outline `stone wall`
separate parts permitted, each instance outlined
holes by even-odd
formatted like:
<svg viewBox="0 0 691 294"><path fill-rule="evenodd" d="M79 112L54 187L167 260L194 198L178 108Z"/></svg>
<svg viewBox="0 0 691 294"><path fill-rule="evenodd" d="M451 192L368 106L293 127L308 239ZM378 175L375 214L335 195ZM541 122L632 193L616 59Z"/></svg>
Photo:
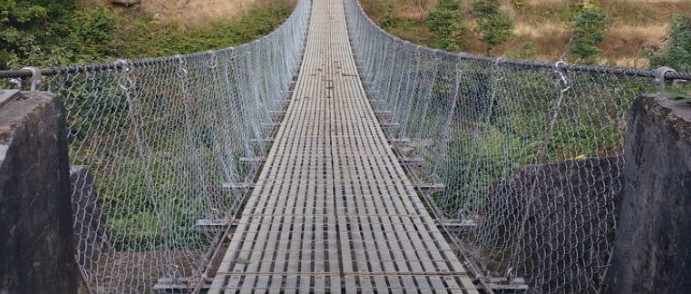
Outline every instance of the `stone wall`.
<svg viewBox="0 0 691 294"><path fill-rule="evenodd" d="M691 107L687 103L671 101L661 97L651 96L641 96L635 101L632 108L632 118L627 133L625 148L626 163L624 168L625 186L621 204L618 208L618 225L610 274L610 293L691 293Z"/></svg>
<svg viewBox="0 0 691 294"><path fill-rule="evenodd" d="M74 246L72 234L72 226L73 222L70 201L70 185L65 123L65 111L60 101L52 94L41 92L23 92L10 96L7 90L0 90L0 96L7 98L0 102L0 293L75 293L78 273L74 257Z"/></svg>

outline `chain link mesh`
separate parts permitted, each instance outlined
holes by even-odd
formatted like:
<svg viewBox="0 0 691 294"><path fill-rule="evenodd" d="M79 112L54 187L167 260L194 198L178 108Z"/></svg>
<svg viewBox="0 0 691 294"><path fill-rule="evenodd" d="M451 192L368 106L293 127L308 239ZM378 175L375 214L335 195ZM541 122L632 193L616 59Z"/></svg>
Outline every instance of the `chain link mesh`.
<svg viewBox="0 0 691 294"><path fill-rule="evenodd" d="M212 252L223 238L225 228L240 207L245 193L244 184L252 182L258 167L246 159L261 157L267 152L267 140L275 130L275 113L285 107L292 80L299 67L309 19L310 1L299 1L293 13L283 25L269 35L247 44L220 50L162 58L139 60L120 60L110 64L97 64L45 69L41 90L56 92L66 106L73 189L74 228L77 241L77 259L89 291L103 293L149 293L160 278L167 278L171 284L194 288L209 265Z"/></svg>
<svg viewBox="0 0 691 294"><path fill-rule="evenodd" d="M614 208L622 190L623 142L629 106L636 95L655 88L655 71L627 68L609 68L558 63L552 64L451 53L418 46L387 34L368 18L356 0L345 0L347 19L353 51L376 113L412 177L421 187L444 187L443 191L429 190L432 205L438 216L459 221L453 234L465 250L464 254L480 267L486 277L524 278L533 293L593 293L601 289L612 249L615 226ZM674 73L681 77L691 77L689 73Z"/></svg>

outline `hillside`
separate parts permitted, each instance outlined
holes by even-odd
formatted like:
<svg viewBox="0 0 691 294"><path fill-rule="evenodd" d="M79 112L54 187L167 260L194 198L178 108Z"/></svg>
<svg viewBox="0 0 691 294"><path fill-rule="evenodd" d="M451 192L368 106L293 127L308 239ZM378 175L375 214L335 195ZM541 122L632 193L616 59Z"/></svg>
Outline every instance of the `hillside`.
<svg viewBox="0 0 691 294"><path fill-rule="evenodd" d="M218 22L241 17L253 8L255 8L259 5L265 5L269 3L268 1L256 0L146 0L141 3L140 11L158 20L166 22L173 22L186 28L191 28L212 25Z"/></svg>
<svg viewBox="0 0 691 294"><path fill-rule="evenodd" d="M665 39L670 23L670 17L675 14L691 16L691 0L591 0L590 3L596 6L606 14L610 24L605 33L605 40L596 46L601 50L596 57L597 64L643 67L650 65L644 55L644 51L656 52L665 46ZM491 55L546 60L557 60L565 53L572 35L570 26L583 0L502 0L501 10L508 14L513 24L513 38L491 50ZM364 8L372 18L389 32L411 41L434 47L438 47L440 37L425 23L429 14L437 5L437 0L360 0ZM487 54L487 46L483 41L473 9L473 0L461 0L460 2L465 33L460 34L469 41L465 50L476 54Z"/></svg>
<svg viewBox="0 0 691 294"><path fill-rule="evenodd" d="M122 50L116 55L132 57L162 56L217 49L248 42L272 31L282 23L289 15L296 1L288 0L145 0L140 7L113 9L123 16L125 21L120 23L121 33L124 37L120 39L121 46L116 46Z"/></svg>
<svg viewBox="0 0 691 294"><path fill-rule="evenodd" d="M0 70L21 68L28 65L42 67L81 63L88 63L113 60L119 58L138 58L181 54L222 48L248 42L272 31L288 17L295 1L288 0L143 0L142 4L127 6L112 4L110 0L66 0L62 1L44 0L2 0L0 6L3 16L0 20Z"/></svg>

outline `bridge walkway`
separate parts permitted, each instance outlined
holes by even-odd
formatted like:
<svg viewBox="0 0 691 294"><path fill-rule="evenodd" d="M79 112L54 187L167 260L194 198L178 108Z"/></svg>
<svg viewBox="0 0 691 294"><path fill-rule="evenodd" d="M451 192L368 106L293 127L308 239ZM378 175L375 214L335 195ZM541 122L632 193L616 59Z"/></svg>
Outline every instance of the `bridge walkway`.
<svg viewBox="0 0 691 294"><path fill-rule="evenodd" d="M304 60L286 115L212 284L209 293L245 293L256 292L289 293L403 293L477 293L466 271L436 226L393 153L368 101L356 68L347 35L343 3L338 0L314 0Z"/></svg>

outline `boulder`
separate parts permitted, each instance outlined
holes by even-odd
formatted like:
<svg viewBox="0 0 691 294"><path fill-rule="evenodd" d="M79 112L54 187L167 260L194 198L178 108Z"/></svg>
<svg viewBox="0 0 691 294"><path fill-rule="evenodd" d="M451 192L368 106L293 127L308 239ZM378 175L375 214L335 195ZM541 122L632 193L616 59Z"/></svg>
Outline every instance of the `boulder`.
<svg viewBox="0 0 691 294"><path fill-rule="evenodd" d="M607 157L563 161L549 164L526 166L513 175L497 182L489 192L481 215L478 232L489 253L489 264L495 271L495 275L502 275L512 266L519 276L525 276L531 286L538 292L588 293L598 288L602 281L601 275L606 267L612 246L614 227L614 208L622 189L621 169L624 161L622 157Z"/></svg>
<svg viewBox="0 0 691 294"><path fill-rule="evenodd" d="M659 96L643 95L634 101L631 112L632 119L628 129L625 150L626 163L624 169L625 186L621 204L618 209L618 218L614 252L610 271L610 293L691 293L691 110L691 106L682 101L676 102Z"/></svg>

